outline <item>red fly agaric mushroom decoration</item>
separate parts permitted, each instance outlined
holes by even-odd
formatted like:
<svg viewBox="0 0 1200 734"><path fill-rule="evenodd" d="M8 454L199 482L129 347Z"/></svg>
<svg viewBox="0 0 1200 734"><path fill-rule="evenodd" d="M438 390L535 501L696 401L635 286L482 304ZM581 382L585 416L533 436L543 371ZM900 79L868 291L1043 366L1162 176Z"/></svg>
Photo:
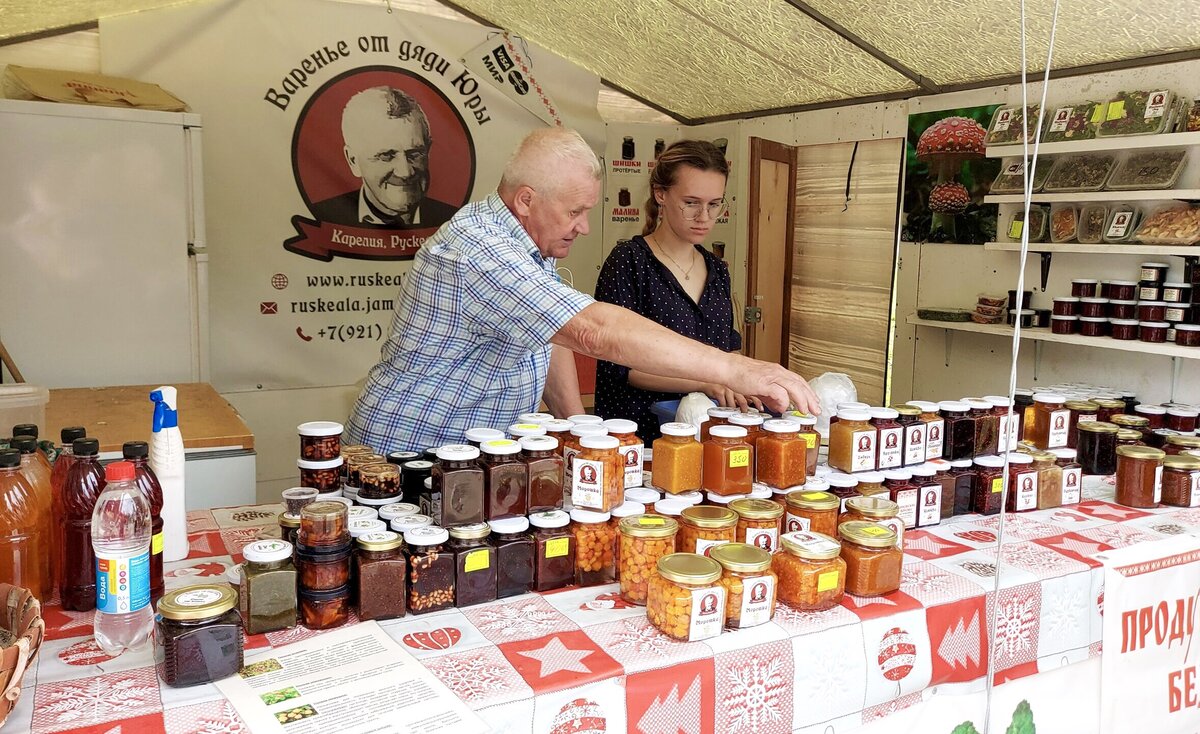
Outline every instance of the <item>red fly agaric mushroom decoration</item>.
<svg viewBox="0 0 1200 734"><path fill-rule="evenodd" d="M929 195L928 202L929 209L934 213L956 215L965 212L971 202L970 194L964 185L956 181L935 184Z"/></svg>
<svg viewBox="0 0 1200 734"><path fill-rule="evenodd" d="M928 164L932 173L936 173L938 183L931 190L928 205L934 215L933 226L941 226L949 235L954 236L954 215L964 212L970 204L970 196L964 185L954 181L965 161L984 157L986 130L975 120L959 116L951 116L937 121L923 132L918 140L917 157Z"/></svg>

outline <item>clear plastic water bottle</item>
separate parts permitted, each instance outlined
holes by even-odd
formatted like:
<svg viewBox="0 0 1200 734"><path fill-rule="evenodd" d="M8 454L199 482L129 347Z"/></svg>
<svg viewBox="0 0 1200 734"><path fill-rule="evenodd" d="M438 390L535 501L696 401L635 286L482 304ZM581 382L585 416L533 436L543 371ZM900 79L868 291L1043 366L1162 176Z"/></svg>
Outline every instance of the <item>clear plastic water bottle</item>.
<svg viewBox="0 0 1200 734"><path fill-rule="evenodd" d="M153 630L153 611L150 602L149 563L152 526L150 507L144 494L135 483L135 468L131 462L113 462L105 467L107 485L97 500L92 518L92 543L96 561L96 607L94 626L96 642L106 654L117 656L125 650L138 648L149 640Z"/></svg>

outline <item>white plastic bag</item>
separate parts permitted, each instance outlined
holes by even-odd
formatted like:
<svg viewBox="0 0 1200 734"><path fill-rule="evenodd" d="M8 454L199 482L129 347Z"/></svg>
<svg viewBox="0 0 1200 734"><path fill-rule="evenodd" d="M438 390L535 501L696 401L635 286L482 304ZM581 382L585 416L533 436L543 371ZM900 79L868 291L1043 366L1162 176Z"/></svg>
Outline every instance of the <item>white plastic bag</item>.
<svg viewBox="0 0 1200 734"><path fill-rule="evenodd" d="M810 386L817 395L821 403L821 414L818 418L816 428L823 437L828 437L830 416L836 412L837 404L857 401L857 391L850 377L843 373L835 373L827 372L810 381Z"/></svg>
<svg viewBox="0 0 1200 734"><path fill-rule="evenodd" d="M713 402L705 393L694 392L686 395L681 399L675 417L676 422L690 423L696 427L698 436L701 425L708 420L708 410L714 406Z"/></svg>

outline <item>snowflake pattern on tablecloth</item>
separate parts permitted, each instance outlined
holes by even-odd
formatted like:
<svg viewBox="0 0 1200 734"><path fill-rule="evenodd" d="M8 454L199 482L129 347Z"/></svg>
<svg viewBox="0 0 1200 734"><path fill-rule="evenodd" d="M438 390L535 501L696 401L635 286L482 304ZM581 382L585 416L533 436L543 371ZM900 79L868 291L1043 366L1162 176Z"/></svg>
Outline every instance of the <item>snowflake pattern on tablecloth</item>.
<svg viewBox="0 0 1200 734"><path fill-rule="evenodd" d="M564 618L561 614L540 599L492 606L479 610L476 614L468 613L468 617L481 632L490 637L494 635L504 641L537 637L561 629Z"/></svg>
<svg viewBox="0 0 1200 734"><path fill-rule="evenodd" d="M781 627L792 636L811 633L848 624L855 624L860 621L859 617L843 606L837 605L828 610L817 612L797 610L782 602L777 605L775 614L772 621Z"/></svg>
<svg viewBox="0 0 1200 734"><path fill-rule="evenodd" d="M778 656L765 660L754 654L746 664L730 668L726 673L726 682L731 691L722 703L729 719L729 732L743 731L758 732L769 726L777 726L783 721L785 709L784 697L791 694L790 681L785 679L783 662Z"/></svg>
<svg viewBox="0 0 1200 734"><path fill-rule="evenodd" d="M422 663L443 683L462 699L470 703L477 703L509 690L508 672L504 667L489 659L483 653L468 653L460 655L450 655L426 660Z"/></svg>
<svg viewBox="0 0 1200 734"><path fill-rule="evenodd" d="M621 621L622 629L614 634L612 648L628 650L640 655L648 654L663 658L667 657L668 652L674 643L665 635L649 624L646 619L634 618Z"/></svg>
<svg viewBox="0 0 1200 734"><path fill-rule="evenodd" d="M34 728L43 731L57 731L148 714L161 709L158 683L153 668L143 668L89 678L46 684L35 688Z"/></svg>
<svg viewBox="0 0 1200 734"><path fill-rule="evenodd" d="M1001 603L996 619L995 644L998 653L1007 657L1017 659L1024 659L1036 653L1036 641L1035 634L1038 622L1037 603L1033 595L1022 599L1010 599Z"/></svg>
<svg viewBox="0 0 1200 734"><path fill-rule="evenodd" d="M1181 535L1188 532L1188 529L1177 523L1160 521L1149 526L1151 530L1166 535Z"/></svg>
<svg viewBox="0 0 1200 734"><path fill-rule="evenodd" d="M1062 575L1074 571L1084 570L1086 567L1080 562L1037 544L1029 542L1022 542L1004 546L1003 555L1004 564L1016 567L1044 577Z"/></svg>
<svg viewBox="0 0 1200 734"><path fill-rule="evenodd" d="M928 593L948 590L950 575L933 570L922 564L907 564L903 567L901 586L910 588L916 591ZM905 592L911 595L911 591L906 588Z"/></svg>
<svg viewBox="0 0 1200 734"><path fill-rule="evenodd" d="M1044 594L1041 606L1042 620L1042 639L1060 640L1074 634L1078 630L1080 610L1085 608L1088 603L1082 590L1073 586L1063 589L1061 593Z"/></svg>
<svg viewBox="0 0 1200 734"><path fill-rule="evenodd" d="M904 696L882 704L868 708L863 711L863 722L864 724L886 718L888 716L914 706L922 701L922 696L919 692Z"/></svg>
<svg viewBox="0 0 1200 734"><path fill-rule="evenodd" d="M1004 529L1005 543L1009 542L1013 539L1028 540L1060 534L1061 528L1018 515L1009 514L1005 516ZM999 529L1000 518L999 514L972 519L973 524L995 530Z"/></svg>
<svg viewBox="0 0 1200 734"><path fill-rule="evenodd" d="M1152 536L1136 528L1120 524L1112 524L1079 532L1080 535L1093 539L1115 548L1126 547L1150 539Z"/></svg>
<svg viewBox="0 0 1200 734"><path fill-rule="evenodd" d="M165 728L173 734L249 734L249 729L228 700L222 700L165 710L164 715Z"/></svg>
<svg viewBox="0 0 1200 734"><path fill-rule="evenodd" d="M1200 525L1200 508L1189 508L1171 514L1170 518L1178 522L1194 526Z"/></svg>

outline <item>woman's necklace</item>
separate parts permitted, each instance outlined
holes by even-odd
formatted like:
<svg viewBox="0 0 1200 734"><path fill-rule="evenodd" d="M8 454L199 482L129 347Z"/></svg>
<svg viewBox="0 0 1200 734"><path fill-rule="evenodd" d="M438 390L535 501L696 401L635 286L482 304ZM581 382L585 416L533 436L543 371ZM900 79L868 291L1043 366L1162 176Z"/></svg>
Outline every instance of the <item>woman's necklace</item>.
<svg viewBox="0 0 1200 734"><path fill-rule="evenodd" d="M690 280L690 274L695 266L695 258L696 252L694 246L691 251L692 256L689 267L685 270L662 246L657 240L654 234L650 235L653 245L657 246L658 250L669 259L684 276L685 280Z"/></svg>

